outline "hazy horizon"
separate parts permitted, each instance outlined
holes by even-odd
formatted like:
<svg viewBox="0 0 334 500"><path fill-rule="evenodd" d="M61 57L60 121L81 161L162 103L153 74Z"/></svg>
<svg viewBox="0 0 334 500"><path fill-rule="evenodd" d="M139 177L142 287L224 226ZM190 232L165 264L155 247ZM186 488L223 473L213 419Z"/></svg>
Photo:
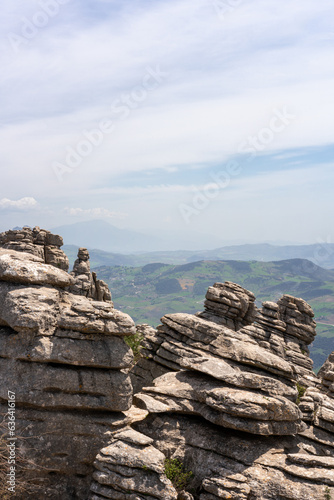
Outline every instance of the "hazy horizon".
<svg viewBox="0 0 334 500"><path fill-rule="evenodd" d="M61 226L46 226L41 228L59 234L63 237L65 246L84 246L92 250L100 250L106 252L126 254L130 254L156 252L198 251L215 250L226 247L258 246L259 247L268 245L274 247L295 247L314 246L318 248L326 248L330 243L320 239L315 242L313 241L301 243L290 241L268 240L220 240L201 233L191 232L187 239L176 233L166 234L164 239L154 234L140 232L125 228L120 230L115 226L101 219L77 222L72 224L65 224ZM34 227L27 224L20 225L9 228L0 226L0 233L12 229L20 229L23 227ZM113 238L113 230L119 231L121 238L121 242ZM111 230L111 236L107 237L105 231ZM124 246L124 238L126 242L126 249ZM139 244L135 237L139 237Z"/></svg>

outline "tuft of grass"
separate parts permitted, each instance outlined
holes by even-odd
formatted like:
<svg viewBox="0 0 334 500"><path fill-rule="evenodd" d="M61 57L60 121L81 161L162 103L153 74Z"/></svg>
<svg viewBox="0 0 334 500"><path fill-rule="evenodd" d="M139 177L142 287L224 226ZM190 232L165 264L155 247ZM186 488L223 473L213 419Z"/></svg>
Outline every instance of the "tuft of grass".
<svg viewBox="0 0 334 500"><path fill-rule="evenodd" d="M141 353L141 343L144 337L141 333L137 331L138 332L134 335L126 337L124 337L124 339L128 346L132 349L134 356L134 363L135 365L142 356Z"/></svg>
<svg viewBox="0 0 334 500"><path fill-rule="evenodd" d="M301 385L302 384L297 383L298 396L296 402L297 405L301 404L300 403L301 398L304 396L306 389L307 388Z"/></svg>
<svg viewBox="0 0 334 500"><path fill-rule="evenodd" d="M331 500L332 497L331 496L330 490L328 486L326 486L325 490L324 499L327 500Z"/></svg>
<svg viewBox="0 0 334 500"><path fill-rule="evenodd" d="M168 479L170 480L177 491L181 491L185 489L193 476L193 472L186 470L183 463L177 459L165 459L165 473Z"/></svg>

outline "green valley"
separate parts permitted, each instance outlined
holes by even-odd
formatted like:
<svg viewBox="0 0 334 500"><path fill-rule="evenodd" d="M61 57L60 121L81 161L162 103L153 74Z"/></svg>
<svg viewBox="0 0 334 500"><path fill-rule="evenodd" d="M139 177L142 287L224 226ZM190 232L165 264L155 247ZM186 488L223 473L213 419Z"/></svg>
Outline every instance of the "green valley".
<svg viewBox="0 0 334 500"><path fill-rule="evenodd" d="M314 310L317 323L317 338L310 348L315 371L321 366L334 347L334 271L320 268L306 259L290 259L276 262L238 261L202 261L179 265L170 265L159 263L148 264L142 267L112 266L103 266L96 269L98 276L107 282L111 290L115 307L131 315L136 323L147 323L153 326L158 325L162 316L167 313L182 312L193 313L202 310L204 298L207 288L215 282L233 281L252 291L256 295L258 307L264 299L277 301L282 294L290 294L304 299L310 303Z"/></svg>

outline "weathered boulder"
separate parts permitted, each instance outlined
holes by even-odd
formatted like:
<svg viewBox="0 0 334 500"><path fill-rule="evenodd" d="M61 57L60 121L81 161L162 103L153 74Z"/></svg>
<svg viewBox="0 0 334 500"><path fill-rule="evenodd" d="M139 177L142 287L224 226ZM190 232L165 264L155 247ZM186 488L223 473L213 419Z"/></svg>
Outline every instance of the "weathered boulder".
<svg viewBox="0 0 334 500"><path fill-rule="evenodd" d="M204 304L206 311L200 314L201 316L221 324L224 324L230 328L237 330L244 326L253 322L256 313L255 298L253 293L234 283L230 282L216 283L208 289Z"/></svg>
<svg viewBox="0 0 334 500"><path fill-rule="evenodd" d="M31 254L16 252L9 252L0 248L0 280L19 284L48 285L63 288L70 286L74 281L68 273L51 265L42 263L42 259Z"/></svg>
<svg viewBox="0 0 334 500"><path fill-rule="evenodd" d="M17 285L12 283L0 282L0 324L9 326L18 332L27 332L31 331L42 332L46 335L53 335L57 328L75 331L90 334L96 333L101 334L123 336L135 334L135 326L131 318L126 314L115 310L111 302L99 302L90 300L84 297L74 295L55 288Z"/></svg>

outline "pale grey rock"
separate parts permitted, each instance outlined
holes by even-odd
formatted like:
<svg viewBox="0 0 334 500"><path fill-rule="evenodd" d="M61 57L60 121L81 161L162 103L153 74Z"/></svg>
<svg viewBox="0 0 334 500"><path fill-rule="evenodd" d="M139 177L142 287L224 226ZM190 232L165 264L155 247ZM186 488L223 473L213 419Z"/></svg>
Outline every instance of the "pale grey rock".
<svg viewBox="0 0 334 500"><path fill-rule="evenodd" d="M111 442L107 447L102 449L98 455L94 464L96 470L93 475L94 480L91 486L91 492L99 494L103 493L103 496L107 498L122 498L126 499L151 497L156 499L167 500L177 500L177 494L172 484L167 478L164 473L164 469L165 455L157 449L151 445L153 440L138 432L125 429L126 430L115 433ZM114 492L118 492L118 497Z"/></svg>
<svg viewBox="0 0 334 500"><path fill-rule="evenodd" d="M126 314L115 310L112 303L106 302L99 302L65 292L61 292L54 288L40 287L26 287L9 283L0 282L0 319L3 325L7 325L19 332L39 331L47 335L52 335L58 327L67 330L72 330L89 334L100 334L122 336L135 334L135 326L133 320Z"/></svg>
<svg viewBox="0 0 334 500"><path fill-rule="evenodd" d="M234 474L232 470L229 476L227 473L225 477L213 478L205 479L202 483L202 487L204 491L209 493L212 495L207 495L206 493L202 493L199 498L202 500L209 500L209 498L224 498L234 500L248 500L251 491L251 487L247 483L247 478L241 474Z"/></svg>
<svg viewBox="0 0 334 500"><path fill-rule="evenodd" d="M58 326L64 329L76 330L85 333L102 333L108 335L116 335L122 336L135 334L136 332L134 323L130 316L114 309L112 303L108 302L101 302L89 300L85 297L69 294L62 295L62 301L60 309L60 316L58 320Z"/></svg>
<svg viewBox="0 0 334 500"><path fill-rule="evenodd" d="M299 465L292 463L288 456L294 456L299 445L299 436L269 437L254 436L239 433L229 429L218 428L208 422L182 415L159 414L151 416L137 425L138 430L154 439L154 446L169 456L181 458L187 469L193 471L193 479L189 486L198 490L200 499L233 498L244 498L258 500L266 499L273 500L280 498L293 500L322 499L327 490L331 496L334 492L331 482L332 469L328 467L321 468L310 465ZM307 479L309 471L311 479ZM301 456L301 462L305 451Z"/></svg>
<svg viewBox="0 0 334 500"><path fill-rule="evenodd" d="M319 369L318 376L321 381L322 390L330 396L334 398L334 352L330 354L330 355L320 370Z"/></svg>
<svg viewBox="0 0 334 500"><path fill-rule="evenodd" d="M49 231L44 230L37 227L33 229L26 227L20 230L11 230L0 234L0 247L17 251L18 252L26 252L39 257L42 258L43 262L68 272L69 262L67 256L60 248L63 244L63 239L59 235L54 235Z"/></svg>
<svg viewBox="0 0 334 500"><path fill-rule="evenodd" d="M31 498L38 500L71 500L75 498L79 500L87 500L94 470L93 463L98 452L106 443L105 431L118 422L118 427L123 426L125 419L122 413L92 411L88 412L72 411L50 410L19 407L16 412L17 453L29 461L28 466L24 471L24 479L30 482L31 489L28 489L20 500L25 500ZM0 415L8 410L7 401L4 405L0 405ZM20 471L20 481L23 481L23 473ZM13 382L10 387L13 388Z"/></svg>
<svg viewBox="0 0 334 500"><path fill-rule="evenodd" d="M53 336L49 336L37 335L33 333L25 332L19 334L10 329L0 328L0 351L3 358L22 360L41 363L56 363L64 365L68 365L94 368L115 369L123 369L131 367L133 360L133 353L122 338L118 337L101 335L86 335L75 332L64 330L57 330Z"/></svg>
<svg viewBox="0 0 334 500"><path fill-rule="evenodd" d="M26 287L14 284L0 282L0 317L3 322L18 332L38 332L45 333L54 331L57 325L57 317L59 309L60 292L54 288L38 287Z"/></svg>
<svg viewBox="0 0 334 500"><path fill-rule="evenodd" d="M0 234L0 411L8 408L8 390L15 392L17 430L20 461L29 460L29 466L20 471L20 481L28 481L28 488L18 500L33 498L37 500L69 500L73 498L87 500L93 472L93 462L99 450L105 446L114 432L145 417L148 412L131 409L133 391L128 371L133 362L133 354L122 337L135 334L135 325L129 316L115 310L111 301L105 302L107 292L103 284L92 273L95 289L95 299L72 295L69 291L75 279L66 272L69 260L61 250L62 238L43 230L25 228L24 230ZM144 442L151 441L149 437L142 436Z"/></svg>
<svg viewBox="0 0 334 500"><path fill-rule="evenodd" d="M275 378L274 376L266 376L256 373L248 371L241 365L237 365L227 361L213 357L189 358L185 357L180 359L180 367L184 369L192 370L207 374L218 380L222 380L225 384L229 384L240 388L258 390L272 396L281 395L295 401L297 397L297 390L296 386L288 384L288 380L284 382Z"/></svg>
<svg viewBox="0 0 334 500"><path fill-rule="evenodd" d="M205 320L193 316L189 314L173 314L162 317L162 323L185 336L189 337L190 341L187 340L187 345L195 345L201 343L200 348L208 351L214 355L248 365L263 369L275 374L281 375L287 378L294 379L294 368L285 360L258 346L258 344L245 336L233 336L233 332L222 326L217 326Z"/></svg>
<svg viewBox="0 0 334 500"><path fill-rule="evenodd" d="M0 256L0 281L5 281L19 284L40 285L50 285L62 288L67 287L71 284L73 280L67 272L57 269L51 265L45 264L38 262L41 259L27 259L27 254L18 252L11 252L11 254L7 254L1 249Z"/></svg>
<svg viewBox="0 0 334 500"><path fill-rule="evenodd" d="M150 438L136 431L129 427L124 429L123 429L113 434L113 439L120 440L124 442L128 442L132 444L143 445L141 446L149 445L153 443L153 439Z"/></svg>
<svg viewBox="0 0 334 500"><path fill-rule="evenodd" d="M90 271L88 251L81 249L71 278L66 272L66 257L60 249L63 239L44 230L26 229L0 234L0 364L0 407L6 409L8 386L16 392L18 425L28 439L22 439L22 453L46 467L42 470L33 467L25 473L27 479L39 477L44 487L32 494L35 499L92 499L111 498L123 500L177 499L192 500L192 495L187 491L177 493L164 474L165 457L180 459L194 474L188 487L201 500L214 500L218 498L306 500L334 495L334 363L331 355L317 378L313 373L307 345L314 339L315 327L312 308L302 300L286 295L277 303L265 302L260 310L256 308L254 294L230 282L217 283L208 290L204 313L165 315L157 330L144 326L143 358L134 369L137 393L135 399L140 408L131 405L132 389L128 370L134 358L121 337L136 333L131 317L114 310L105 284ZM296 406L296 380L309 388ZM45 450L41 461L40 448Z"/></svg>
<svg viewBox="0 0 334 500"><path fill-rule="evenodd" d="M254 315L256 314L255 297L253 294L239 285L231 282L227 282L223 283L216 283L211 287L209 287L204 304L206 310L203 314L203 317L212 314L218 318L221 317L226 321L227 326L232 327L236 330L245 325L252 323L254 320Z"/></svg>
<svg viewBox="0 0 334 500"><path fill-rule="evenodd" d="M74 282L70 289L72 293L94 299L93 300L111 302L111 293L106 283L102 280L98 280L96 273L90 271L89 254L88 250L85 248L79 248L78 253L78 257L75 262L71 274L74 278Z"/></svg>
<svg viewBox="0 0 334 500"><path fill-rule="evenodd" d="M149 416L135 424L136 429L154 439L153 445L167 456L180 458L195 475L191 487L197 490L200 500L214 500L218 498L236 498L307 500L311 498L324 498L334 493L333 475L334 445L334 407L332 392L334 388L333 364L331 356L318 377L313 373L308 346L316 334L312 308L302 300L284 295L278 304L266 301L260 311L253 307L253 297L228 283L217 284L208 292L205 312L194 316L183 314L165 315L158 329L144 328L143 352L144 358L134 369L140 392L135 394L134 403L149 412ZM296 382L308 388L298 407ZM158 377L159 370L167 372Z"/></svg>
<svg viewBox="0 0 334 500"><path fill-rule="evenodd" d="M0 368L0 377L2 381L0 388L0 399L3 403L7 401L7 392L9 387L15 389L17 404L33 408L84 410L91 411L95 410L119 412L130 408L132 401L132 387L129 375L118 370L96 370L86 367L73 369L73 367L65 365L56 365L41 364L36 362L32 363L7 359L1 359Z"/></svg>
<svg viewBox="0 0 334 500"><path fill-rule="evenodd" d="M301 413L296 405L282 396L269 396L264 393L258 393L223 386L221 382L207 377L184 371L176 373L170 372L156 379L153 387L144 388L143 392L135 395L135 403L152 413L167 412L178 412L199 415L218 425L261 435L283 435L294 434L302 428Z"/></svg>
<svg viewBox="0 0 334 500"><path fill-rule="evenodd" d="M45 262L48 264L65 271L67 272L69 268L69 260L65 253L59 248L54 246L46 246L45 249Z"/></svg>

